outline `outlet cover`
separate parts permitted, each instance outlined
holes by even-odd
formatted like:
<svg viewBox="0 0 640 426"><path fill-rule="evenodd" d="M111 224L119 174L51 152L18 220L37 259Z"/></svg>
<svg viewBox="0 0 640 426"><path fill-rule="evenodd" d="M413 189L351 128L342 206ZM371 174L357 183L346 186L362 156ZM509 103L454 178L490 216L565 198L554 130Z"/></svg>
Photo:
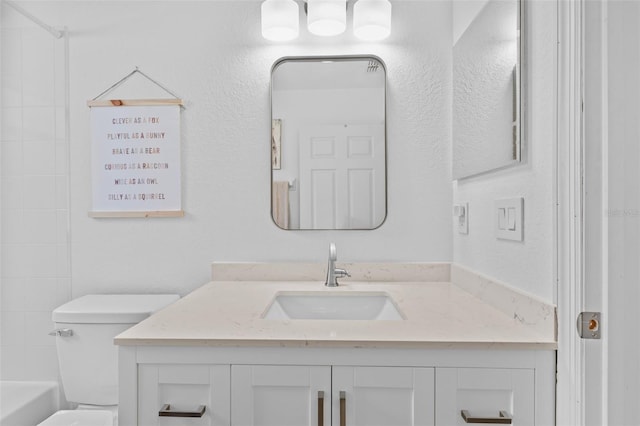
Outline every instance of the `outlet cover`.
<svg viewBox="0 0 640 426"><path fill-rule="evenodd" d="M523 241L524 237L523 227L524 229L524 200L521 196L520 198L504 199L495 201L495 215L494 224L497 238L501 239L517 241Z"/></svg>

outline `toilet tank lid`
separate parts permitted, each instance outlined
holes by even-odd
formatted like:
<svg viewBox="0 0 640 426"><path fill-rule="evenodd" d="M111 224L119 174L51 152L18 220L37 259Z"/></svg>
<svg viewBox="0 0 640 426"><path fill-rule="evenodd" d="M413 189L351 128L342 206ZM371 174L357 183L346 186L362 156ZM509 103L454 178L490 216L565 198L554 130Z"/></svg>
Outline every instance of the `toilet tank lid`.
<svg viewBox="0 0 640 426"><path fill-rule="evenodd" d="M96 295L87 295L70 301L55 309L52 315L52 321L62 323L97 323L134 324L141 321L157 311L179 299L179 295L175 294L100 294Z"/></svg>

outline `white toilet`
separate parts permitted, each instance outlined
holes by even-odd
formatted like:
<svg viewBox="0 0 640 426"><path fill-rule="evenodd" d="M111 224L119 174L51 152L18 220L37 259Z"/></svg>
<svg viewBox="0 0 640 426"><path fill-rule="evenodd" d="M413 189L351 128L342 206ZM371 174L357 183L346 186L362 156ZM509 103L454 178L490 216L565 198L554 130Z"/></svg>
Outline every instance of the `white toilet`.
<svg viewBox="0 0 640 426"><path fill-rule="evenodd" d="M117 426L118 381L117 348L113 342L115 336L146 318L154 312L178 300L179 295L87 295L71 301L55 309L52 316L57 328L50 334L55 335L62 384L67 400L78 405L75 410L60 410L37 426L68 426L72 425L93 426Z"/></svg>

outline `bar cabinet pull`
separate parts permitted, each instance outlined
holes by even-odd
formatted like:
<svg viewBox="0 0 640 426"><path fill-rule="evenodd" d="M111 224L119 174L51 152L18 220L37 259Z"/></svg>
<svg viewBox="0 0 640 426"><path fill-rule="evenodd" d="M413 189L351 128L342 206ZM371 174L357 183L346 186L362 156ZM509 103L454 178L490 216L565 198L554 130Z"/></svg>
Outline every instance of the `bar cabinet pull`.
<svg viewBox="0 0 640 426"><path fill-rule="evenodd" d="M318 423L317 421L318 426L324 426L324 391L318 391L318 402L317 400L318 408Z"/></svg>
<svg viewBox="0 0 640 426"><path fill-rule="evenodd" d="M344 391L340 391L340 426L346 426L346 392Z"/></svg>
<svg viewBox="0 0 640 426"><path fill-rule="evenodd" d="M199 418L203 416L205 412L206 408L203 404L199 406L196 411L171 411L171 404L165 404L161 409L158 414L159 417L175 417L192 418L196 417Z"/></svg>
<svg viewBox="0 0 640 426"><path fill-rule="evenodd" d="M475 417L471 415L468 410L462 410L461 415L465 422L466 423L496 424L512 424L512 417L505 411L501 410L499 413L499 417Z"/></svg>

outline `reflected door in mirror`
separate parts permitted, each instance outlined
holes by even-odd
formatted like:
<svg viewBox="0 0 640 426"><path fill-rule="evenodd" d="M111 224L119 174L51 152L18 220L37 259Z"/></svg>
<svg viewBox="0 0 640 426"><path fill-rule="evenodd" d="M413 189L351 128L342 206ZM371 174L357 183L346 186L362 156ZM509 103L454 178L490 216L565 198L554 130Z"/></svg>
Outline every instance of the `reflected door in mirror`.
<svg viewBox="0 0 640 426"><path fill-rule="evenodd" d="M384 129L382 125L337 125L311 126L301 131L300 142L300 228L305 229L371 229L377 227L385 217L384 203L377 200L378 194L384 194L385 177L384 138Z"/></svg>

